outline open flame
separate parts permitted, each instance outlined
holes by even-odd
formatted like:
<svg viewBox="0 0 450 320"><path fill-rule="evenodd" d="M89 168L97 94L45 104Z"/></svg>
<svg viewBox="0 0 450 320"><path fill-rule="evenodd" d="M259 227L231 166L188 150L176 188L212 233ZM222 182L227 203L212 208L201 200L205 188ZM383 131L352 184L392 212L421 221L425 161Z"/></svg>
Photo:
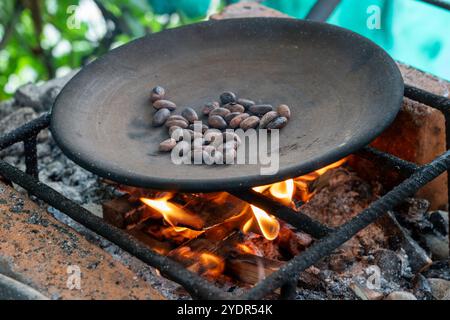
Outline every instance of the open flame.
<svg viewBox="0 0 450 320"><path fill-rule="evenodd" d="M161 214L163 218L167 223L173 227L180 225L184 225L192 227L196 229L201 229L203 226L203 221L201 218L194 214L187 212L177 205L169 201L173 195L169 194L161 198L156 199L142 198L139 200L149 207L154 209ZM186 231L186 228L182 228L177 231Z"/></svg>
<svg viewBox="0 0 450 320"><path fill-rule="evenodd" d="M169 238L172 236L182 236L189 240L197 237L204 232L204 222L201 217L190 212L176 203L170 201L174 195L173 193L166 193L163 197L152 199L145 197L140 197L140 201L150 208L159 213L164 220L170 227L164 230L163 234ZM347 159L342 160L317 170L311 173L299 177L268 185L255 187L253 190L260 193L265 193L283 204L287 206L295 206L293 202L294 196L300 199L304 202L308 201L316 192L309 190L311 183L331 169L339 167L345 163ZM248 217L247 213L251 216L241 224L241 228L244 233L253 231L259 233L268 240L273 240L277 238L280 230L280 224L276 218L257 206L249 205L240 213L239 218ZM220 205L227 201L229 195L225 192L220 193L206 194L205 197L216 204ZM202 259L211 259L213 258L207 256Z"/></svg>
<svg viewBox="0 0 450 320"><path fill-rule="evenodd" d="M185 259L186 262L188 262L188 269L194 272L207 277L218 277L224 272L225 266L224 260L220 257L212 253L208 252L196 252L192 251L189 247L185 246L177 249L177 254Z"/></svg>
<svg viewBox="0 0 450 320"><path fill-rule="evenodd" d="M249 205L253 213L253 217L248 220L244 225L242 229L245 233L249 232L253 226L255 222L258 224L259 229L264 237L268 240L273 240L277 237L280 230L280 224L275 217L268 214L263 210L253 205Z"/></svg>
<svg viewBox="0 0 450 320"><path fill-rule="evenodd" d="M269 191L272 196L276 198L285 205L289 205L291 203L294 193L295 189L294 180L290 179L285 181L271 185Z"/></svg>
<svg viewBox="0 0 450 320"><path fill-rule="evenodd" d="M294 182L297 188L299 197L303 202L307 202L314 196L315 192L309 190L309 183L316 180L330 170L342 166L347 160L347 158L343 158L343 159L308 174L295 178Z"/></svg>

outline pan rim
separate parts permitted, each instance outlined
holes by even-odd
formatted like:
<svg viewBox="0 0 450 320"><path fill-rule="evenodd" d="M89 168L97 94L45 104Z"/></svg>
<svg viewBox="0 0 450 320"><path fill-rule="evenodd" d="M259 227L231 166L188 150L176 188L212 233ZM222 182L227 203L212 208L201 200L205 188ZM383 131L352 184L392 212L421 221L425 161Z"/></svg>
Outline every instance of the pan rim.
<svg viewBox="0 0 450 320"><path fill-rule="evenodd" d="M247 23L251 21L271 22L278 21L297 23L300 29L302 25L315 25L325 31L346 33L371 46L376 53L380 55L385 63L384 67L388 72L393 85L392 91L398 94L392 98L393 113L387 113L380 123L371 127L355 142L337 146L317 157L312 161L289 165L282 168L274 175L253 175L233 177L225 180L215 178L209 179L205 178L201 180L178 178L172 179L156 177L149 175L127 175L127 170L116 166L112 163L100 164L93 163L93 159L86 155L72 150L68 144L64 142L64 133L60 131L56 125L57 121L54 110L64 107L61 102L62 98L72 82L101 60L103 56L90 63L74 76L63 88L57 98L52 109L50 129L54 140L68 158L89 171L107 179L131 186L164 190L174 190L188 192L211 192L254 187L281 181L311 172L347 156L367 145L378 136L392 123L400 109L403 98L404 86L403 78L397 65L391 56L383 49L372 41L350 30L326 23L288 18L262 17L253 17L222 20L211 20L167 30L161 32L179 32L180 29L195 28L200 25L206 27L216 24L237 23ZM151 34L132 41L125 45L109 51L105 56L119 50L126 50L129 43L137 43L153 36Z"/></svg>

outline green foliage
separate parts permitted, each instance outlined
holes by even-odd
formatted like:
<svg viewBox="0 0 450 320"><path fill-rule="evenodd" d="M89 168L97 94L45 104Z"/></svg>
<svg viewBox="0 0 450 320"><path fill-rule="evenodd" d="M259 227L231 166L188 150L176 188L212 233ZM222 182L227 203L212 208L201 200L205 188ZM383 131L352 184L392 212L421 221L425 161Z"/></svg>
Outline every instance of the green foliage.
<svg viewBox="0 0 450 320"><path fill-rule="evenodd" d="M55 76L61 75L70 70L78 68L94 58L103 54L112 48L149 33L197 21L204 18L210 6L210 0L99 0L0 0L0 88L0 101L8 98L17 87L31 81L44 81ZM100 9L100 18L93 22L89 11ZM80 8L85 8L80 18ZM38 4L37 9L32 3Z"/></svg>

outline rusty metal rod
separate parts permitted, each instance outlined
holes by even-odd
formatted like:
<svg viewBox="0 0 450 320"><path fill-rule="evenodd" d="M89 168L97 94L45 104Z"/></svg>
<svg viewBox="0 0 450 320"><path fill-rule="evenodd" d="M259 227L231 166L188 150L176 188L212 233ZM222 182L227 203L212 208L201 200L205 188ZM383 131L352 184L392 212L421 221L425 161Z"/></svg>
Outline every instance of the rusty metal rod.
<svg viewBox="0 0 450 320"><path fill-rule="evenodd" d="M402 159L369 146L366 146L355 154L367 160L374 160L378 163L380 163L384 165L388 165L396 170L405 177L409 176L415 172L420 169L420 166L416 164Z"/></svg>
<svg viewBox="0 0 450 320"><path fill-rule="evenodd" d="M193 297L205 299L228 299L230 295L216 287L198 275L186 269L180 264L147 248L146 246L122 230L107 223L87 210L59 193L43 183L35 179L13 166L1 160L0 161L0 174L4 177L18 184L29 192L53 207L63 212L76 221L110 241L146 263L160 270L162 274L182 285Z"/></svg>
<svg viewBox="0 0 450 320"><path fill-rule="evenodd" d="M4 149L18 142L23 141L26 139L36 135L42 130L48 127L50 123L50 115L51 114L47 113L43 115L0 137L0 150Z"/></svg>
<svg viewBox="0 0 450 320"><path fill-rule="evenodd" d="M408 98L413 100L424 104L437 109L443 112L450 112L450 99L443 96L440 96L419 88L409 85L405 85L404 95Z"/></svg>
<svg viewBox="0 0 450 320"><path fill-rule="evenodd" d="M318 0L311 9L305 18L307 20L311 20L316 21L325 22L333 12L338 5L340 4L341 0Z"/></svg>
<svg viewBox="0 0 450 320"><path fill-rule="evenodd" d="M450 167L450 151L446 152L407 179L384 196L376 201L368 208L362 211L360 214L338 228L328 236L318 241L305 251L294 258L277 271L268 276L265 280L261 282L241 297L244 299L262 299L264 296L282 286L286 282L295 277L302 271L316 263L353 237L357 233L385 214L391 209L402 202L404 199L413 194L420 188L437 177Z"/></svg>
<svg viewBox="0 0 450 320"><path fill-rule="evenodd" d="M247 190L227 191L232 195L258 207L264 210L282 220L290 224L296 228L305 232L317 239L319 239L330 233L333 229L321 224L308 216L300 212L298 212L290 208L251 189L245 189Z"/></svg>
<svg viewBox="0 0 450 320"><path fill-rule="evenodd" d="M24 142L25 163L26 167L26 173L31 176L37 179L39 178L38 164L37 153L37 137L38 136L34 135L30 137L25 139Z"/></svg>

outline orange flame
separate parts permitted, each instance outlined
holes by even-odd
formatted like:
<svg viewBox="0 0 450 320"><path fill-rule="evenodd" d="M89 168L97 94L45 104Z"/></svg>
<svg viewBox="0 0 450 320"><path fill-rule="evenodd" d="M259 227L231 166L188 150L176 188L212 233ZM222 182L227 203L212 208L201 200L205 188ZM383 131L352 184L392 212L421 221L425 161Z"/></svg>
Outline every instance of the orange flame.
<svg viewBox="0 0 450 320"><path fill-rule="evenodd" d="M252 248L247 245L242 243L238 243L237 245L236 243L236 248L240 251L247 254L254 254L255 252Z"/></svg>
<svg viewBox="0 0 450 320"><path fill-rule="evenodd" d="M185 211L181 208L175 204L168 201L171 197L170 194L158 199L140 198L140 201L149 207L154 209L160 213L165 221L170 225L175 227L180 224L190 226L199 229L203 227L203 220L199 217L195 215Z"/></svg>
<svg viewBox="0 0 450 320"><path fill-rule="evenodd" d="M295 187L293 178L285 181L271 185L269 191L272 196L280 200L283 204L288 205L291 203L293 195L294 195Z"/></svg>
<svg viewBox="0 0 450 320"><path fill-rule="evenodd" d="M244 233L249 232L251 228L255 221L256 221L262 234L266 239L270 240L274 240L278 235L280 229L280 225L277 219L273 216L269 215L263 210L253 205L250 205L253 213L253 217L244 224L243 229Z"/></svg>
<svg viewBox="0 0 450 320"><path fill-rule="evenodd" d="M204 276L211 277L216 277L220 275L224 272L225 266L223 259L209 252L196 252L192 251L190 247L185 246L177 249L177 255L191 261L191 263L188 268L190 270Z"/></svg>
<svg viewBox="0 0 450 320"><path fill-rule="evenodd" d="M309 201L315 193L310 191L308 183L315 180L330 170L341 166L347 161L347 157L334 163L317 170L308 174L295 178L294 182L298 190L299 195L301 200L305 202Z"/></svg>

